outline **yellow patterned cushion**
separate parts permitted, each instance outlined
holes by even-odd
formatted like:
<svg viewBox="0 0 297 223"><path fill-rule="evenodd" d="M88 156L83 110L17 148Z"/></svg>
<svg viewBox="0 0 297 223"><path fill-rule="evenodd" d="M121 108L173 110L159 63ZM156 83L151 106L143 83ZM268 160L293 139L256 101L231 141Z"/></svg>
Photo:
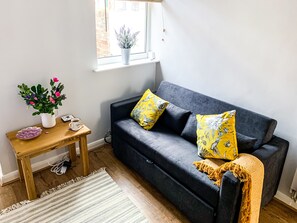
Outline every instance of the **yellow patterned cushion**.
<svg viewBox="0 0 297 223"><path fill-rule="evenodd" d="M148 89L145 92L141 98L133 109L130 115L133 119L139 123L139 125L143 127L144 129L149 130L152 128L164 111L169 103L154 94Z"/></svg>
<svg viewBox="0 0 297 223"><path fill-rule="evenodd" d="M231 111L228 111L221 114L209 115L196 115L197 123L197 137L198 155L204 158L213 158L230 160L234 160L238 155L237 141L236 136L235 121L235 117L236 111L235 110Z"/></svg>

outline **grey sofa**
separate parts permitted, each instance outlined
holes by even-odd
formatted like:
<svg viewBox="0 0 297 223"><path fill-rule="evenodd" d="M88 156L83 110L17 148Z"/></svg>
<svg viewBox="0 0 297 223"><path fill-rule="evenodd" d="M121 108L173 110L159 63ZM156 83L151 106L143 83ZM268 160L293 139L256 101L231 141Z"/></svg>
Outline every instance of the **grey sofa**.
<svg viewBox="0 0 297 223"><path fill-rule="evenodd" d="M254 139L252 147L247 151L260 159L264 163L265 172L262 201L262 205L266 205L276 193L289 144L286 140L273 135L276 124L275 120L253 112L195 92L165 81L163 81L156 92L157 95L176 106L168 107L151 131L143 130L129 115L131 111L136 104L140 97L136 97L111 104L111 120L112 142L113 151L117 158L136 171L153 185L193 222L201 222L205 223L212 222L220 223L225 222L237 222L241 198L241 183L229 171L224 174L221 187L216 187L207 175L196 170L192 163L201 159L197 154L197 148L195 144L195 133L194 114L216 114L235 109L236 113L236 128L238 133Z"/></svg>

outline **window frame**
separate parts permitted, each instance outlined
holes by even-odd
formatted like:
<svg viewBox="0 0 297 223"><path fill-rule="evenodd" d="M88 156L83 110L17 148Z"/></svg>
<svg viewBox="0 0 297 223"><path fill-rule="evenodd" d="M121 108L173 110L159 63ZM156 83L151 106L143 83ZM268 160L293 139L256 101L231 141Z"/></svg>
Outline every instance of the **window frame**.
<svg viewBox="0 0 297 223"><path fill-rule="evenodd" d="M150 3L149 5L146 1L145 4L146 16L145 21L146 27L145 32L146 30L145 37L146 35L145 44L145 51L140 53L131 53L130 56L130 61L140 60L143 59L147 59L148 57L148 53L150 49L151 33L151 14ZM97 58L97 64L100 65L105 65L117 63L121 63L121 55L117 55L119 56L110 56L99 58ZM96 42L96 49L97 47L97 40Z"/></svg>

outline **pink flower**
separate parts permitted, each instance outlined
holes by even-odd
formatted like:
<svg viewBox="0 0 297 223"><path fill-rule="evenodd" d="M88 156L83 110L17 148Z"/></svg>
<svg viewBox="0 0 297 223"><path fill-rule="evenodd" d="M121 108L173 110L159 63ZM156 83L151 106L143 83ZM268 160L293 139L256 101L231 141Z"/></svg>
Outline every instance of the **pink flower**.
<svg viewBox="0 0 297 223"><path fill-rule="evenodd" d="M56 91L58 92L55 92L55 96L58 97L60 97L61 93L60 95L60 92Z"/></svg>
<svg viewBox="0 0 297 223"><path fill-rule="evenodd" d="M59 82L59 79L56 77L54 77L53 80L55 82Z"/></svg>
<svg viewBox="0 0 297 223"><path fill-rule="evenodd" d="M38 100L38 98L36 97L34 97L34 100Z"/></svg>
<svg viewBox="0 0 297 223"><path fill-rule="evenodd" d="M28 102L33 106L36 104L32 101Z"/></svg>
<svg viewBox="0 0 297 223"><path fill-rule="evenodd" d="M55 104L55 100L51 97L49 99L52 104Z"/></svg>

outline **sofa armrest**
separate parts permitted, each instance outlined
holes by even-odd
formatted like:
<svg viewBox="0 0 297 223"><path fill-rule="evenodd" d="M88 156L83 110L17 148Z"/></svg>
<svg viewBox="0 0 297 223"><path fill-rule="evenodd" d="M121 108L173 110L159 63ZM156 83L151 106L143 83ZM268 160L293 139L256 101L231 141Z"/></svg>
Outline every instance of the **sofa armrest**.
<svg viewBox="0 0 297 223"><path fill-rule="evenodd" d="M281 138L274 136L268 143L263 145L258 149L251 154L261 160L264 165L264 179L262 195L262 206L266 205L273 197L276 193L281 176L288 149L289 145L289 142Z"/></svg>
<svg viewBox="0 0 297 223"><path fill-rule="evenodd" d="M120 101L113 103L110 105L111 115L111 123L113 123L124 118L128 118L129 117L132 110L135 106L141 97L142 96L137 96L132 98L131 98Z"/></svg>
<svg viewBox="0 0 297 223"><path fill-rule="evenodd" d="M239 180L229 171L227 171L223 176L220 192L219 197L220 195L216 216L216 223L228 223L237 222L238 216L239 216L239 212L241 200L241 184Z"/></svg>
<svg viewBox="0 0 297 223"><path fill-rule="evenodd" d="M112 103L110 106L111 118L111 127L113 123L119 120L130 117L130 113L142 96L143 95L138 95L140 96L137 96L127 99ZM152 93L156 94L156 91L152 91Z"/></svg>
<svg viewBox="0 0 297 223"><path fill-rule="evenodd" d="M141 97L142 96L138 96L131 98L120 101L113 103L110 105L111 119L111 132L113 132L113 123L119 120L130 117L130 113Z"/></svg>

